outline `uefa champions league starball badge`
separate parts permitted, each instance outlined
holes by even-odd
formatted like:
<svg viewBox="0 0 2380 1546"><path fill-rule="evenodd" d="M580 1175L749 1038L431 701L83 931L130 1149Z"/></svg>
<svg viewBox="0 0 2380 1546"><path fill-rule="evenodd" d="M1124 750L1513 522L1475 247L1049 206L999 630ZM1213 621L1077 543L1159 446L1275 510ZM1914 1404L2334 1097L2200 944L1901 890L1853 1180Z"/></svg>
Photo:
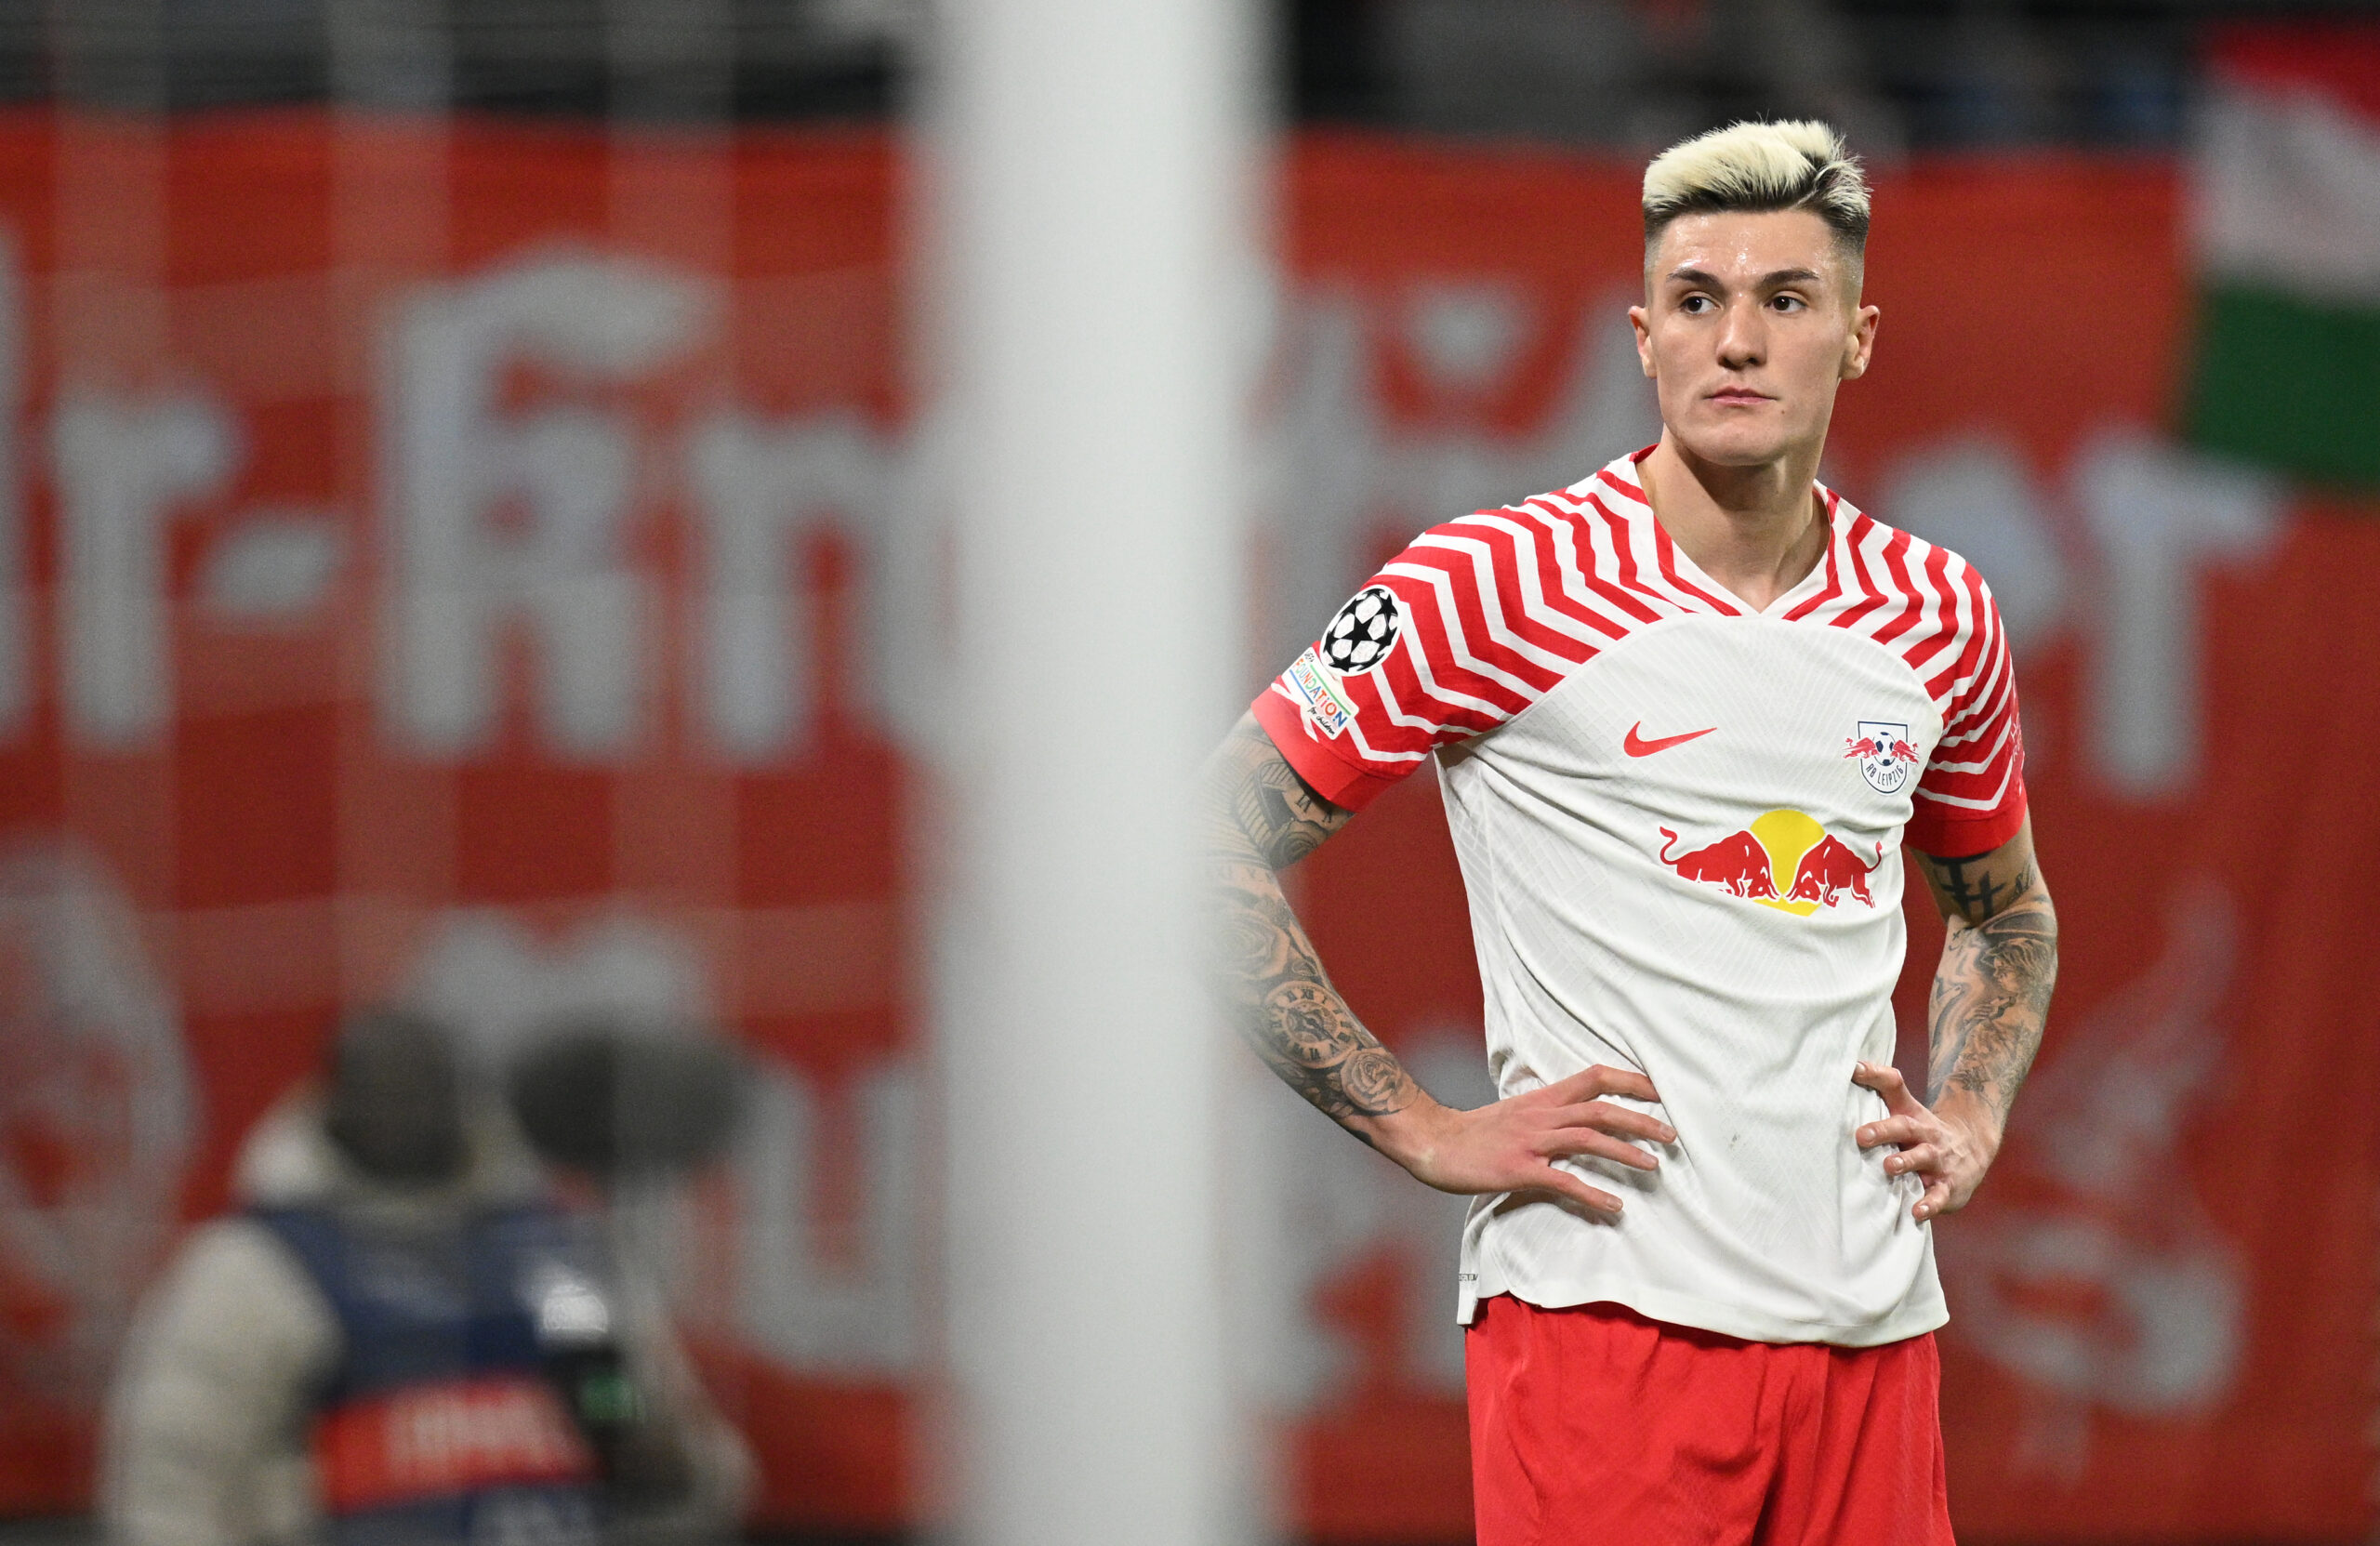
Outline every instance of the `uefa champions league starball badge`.
<svg viewBox="0 0 2380 1546"><path fill-rule="evenodd" d="M1333 618L1318 641L1324 665L1342 675L1365 672L1380 663L1394 645L1400 627L1396 598L1387 588L1376 585L1366 588L1348 601Z"/></svg>

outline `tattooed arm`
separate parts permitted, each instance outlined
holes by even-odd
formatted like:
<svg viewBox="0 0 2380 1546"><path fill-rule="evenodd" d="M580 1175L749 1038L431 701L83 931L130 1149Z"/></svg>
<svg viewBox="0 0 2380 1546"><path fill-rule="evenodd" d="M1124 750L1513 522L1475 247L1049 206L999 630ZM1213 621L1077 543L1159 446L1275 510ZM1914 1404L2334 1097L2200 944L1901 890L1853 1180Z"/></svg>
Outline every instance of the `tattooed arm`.
<svg viewBox="0 0 2380 1546"><path fill-rule="evenodd" d="M1968 1202L1999 1149L2007 1116L2040 1043L2058 963L2055 910L2036 864L2029 819L2012 840L1989 853L1964 858L1916 857L1946 921L1947 936L1930 996L1929 1089L1921 1104L1890 1065L1861 1064L1855 1080L1884 1094L1891 1113L1858 1131L1860 1146L1898 1145L1884 1163L1889 1172L1918 1171L1928 1184L1914 1214L1923 1219L1955 1210Z"/></svg>
<svg viewBox="0 0 2380 1546"><path fill-rule="evenodd" d="M1592 1155L1646 1170L1657 1167L1656 1156L1622 1138L1671 1142L1674 1132L1653 1117L1598 1101L1605 1093L1656 1100L1651 1083L1637 1072L1597 1067L1475 1111L1456 1111L1434 1100L1353 1013L1329 981L1283 890L1280 875L1352 819L1306 786L1250 715L1244 717L1210 760L1206 778L1206 850L1212 884L1213 977L1236 1026L1270 1068L1316 1107L1435 1187L1455 1193L1547 1192L1605 1215L1620 1211L1620 1200L1550 1161Z"/></svg>

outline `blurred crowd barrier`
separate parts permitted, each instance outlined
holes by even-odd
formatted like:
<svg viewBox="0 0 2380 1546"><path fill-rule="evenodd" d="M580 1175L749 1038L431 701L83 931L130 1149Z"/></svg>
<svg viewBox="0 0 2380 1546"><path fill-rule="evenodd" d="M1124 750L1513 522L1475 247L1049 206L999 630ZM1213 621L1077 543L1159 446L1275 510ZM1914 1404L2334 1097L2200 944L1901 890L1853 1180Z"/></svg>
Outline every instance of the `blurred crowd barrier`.
<svg viewBox="0 0 2380 1546"><path fill-rule="evenodd" d="M582 1011L721 1029L759 1070L734 1154L704 1179L623 1198L718 1404L749 1436L766 1526L896 1530L921 1516L933 1305L922 896L943 689L945 436L914 393L902 157L877 134L653 131L284 111L150 121L20 111L0 134L0 1512L71 1513L87 1498L92 1422L136 1297L186 1222L223 1209L241 1141L357 1005L416 1005L500 1059L535 1025ZM2043 155L1919 163L1879 179L1868 290L1884 313L1874 372L1844 392L1825 476L1857 504L1967 552L1990 576L2019 649L2037 831L2069 942L2050 1041L1984 1200L1940 1229L1954 1319L1943 1343L1953 1510L1968 1539L2346 1539L2367 1521L2380 1188L2371 1139L2380 1024L2367 984L2380 925L2353 880L2380 851L2380 538L2374 507L2217 467L2174 441L2198 297L2181 167ZM1568 482L1658 432L1623 315L1640 269L1634 165L1316 136L1285 149L1261 421L1250 692L1381 558L1435 520ZM1247 1262L1276 1307L1241 1338L1248 1377L1281 1419L1293 1527L1322 1541L1450 1541L1470 1521L1452 1250L1461 1204L1418 1188L1250 1071L1245 1096ZM1313 932L1355 1006L1448 1099L1487 1095L1464 900L1430 780L1414 780L1307 866ZM1162 585L1139 628L1050 684L1049 713L1097 715L1171 633ZM1939 932L1918 903L1902 1002L1905 1054L1922 1061L1924 983ZM1133 790L1084 791L1109 820L1133 820Z"/></svg>

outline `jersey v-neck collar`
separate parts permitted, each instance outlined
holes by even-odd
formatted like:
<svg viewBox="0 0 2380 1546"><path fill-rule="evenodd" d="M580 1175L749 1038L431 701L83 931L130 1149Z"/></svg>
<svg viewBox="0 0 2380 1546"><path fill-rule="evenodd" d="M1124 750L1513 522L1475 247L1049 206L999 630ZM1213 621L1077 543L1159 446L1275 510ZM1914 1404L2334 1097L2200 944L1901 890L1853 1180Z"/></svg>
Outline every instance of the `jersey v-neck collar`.
<svg viewBox="0 0 2380 1546"><path fill-rule="evenodd" d="M1672 586L1699 605L1720 614L1792 621L1805 613L1808 603L1833 592L1846 506L1831 489L1814 480L1811 488L1819 502L1829 531L1819 560L1801 580L1764 608L1756 609L1705 572L1674 541L1655 513L1641 481L1640 462L1658 447L1650 445L1613 462L1606 471L1626 485L1650 529L1660 569Z"/></svg>

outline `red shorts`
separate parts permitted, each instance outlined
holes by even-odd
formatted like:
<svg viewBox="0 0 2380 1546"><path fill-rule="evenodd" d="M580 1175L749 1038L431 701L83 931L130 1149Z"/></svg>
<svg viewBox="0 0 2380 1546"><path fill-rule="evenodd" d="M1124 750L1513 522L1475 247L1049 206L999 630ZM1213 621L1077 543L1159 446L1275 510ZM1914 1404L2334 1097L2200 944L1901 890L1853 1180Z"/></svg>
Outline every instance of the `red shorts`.
<svg viewBox="0 0 2380 1546"><path fill-rule="evenodd" d="M1610 1303L1549 1311L1503 1295L1482 1302L1465 1338L1477 1546L1951 1546L1938 1410L1939 1357L1931 1333L1871 1348L1753 1342L1653 1321Z"/></svg>

